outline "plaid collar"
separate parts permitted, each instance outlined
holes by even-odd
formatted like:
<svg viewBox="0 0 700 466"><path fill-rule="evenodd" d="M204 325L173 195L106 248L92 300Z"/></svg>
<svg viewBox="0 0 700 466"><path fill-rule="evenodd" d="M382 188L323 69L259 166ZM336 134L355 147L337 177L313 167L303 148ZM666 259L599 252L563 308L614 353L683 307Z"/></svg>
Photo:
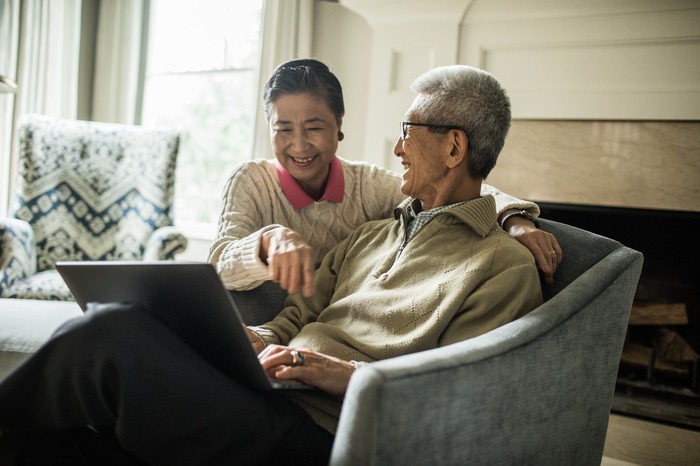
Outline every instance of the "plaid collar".
<svg viewBox="0 0 700 466"><path fill-rule="evenodd" d="M422 206L419 199L414 199L408 206L406 210L407 218L407 233L405 242L407 242L416 235L418 231L436 216L441 213L454 207L468 203L470 201L463 201L447 205L436 207L426 211L422 211Z"/></svg>

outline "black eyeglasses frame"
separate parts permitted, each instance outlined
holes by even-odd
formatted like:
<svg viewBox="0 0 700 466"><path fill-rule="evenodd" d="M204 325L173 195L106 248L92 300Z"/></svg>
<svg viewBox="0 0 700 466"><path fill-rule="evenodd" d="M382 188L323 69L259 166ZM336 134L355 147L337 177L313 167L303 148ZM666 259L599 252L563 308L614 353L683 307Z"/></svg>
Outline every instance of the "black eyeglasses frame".
<svg viewBox="0 0 700 466"><path fill-rule="evenodd" d="M460 130L464 131L464 129L460 127L452 125L445 125L404 121L400 122L401 133L401 137L404 142L406 139L408 126L416 126L425 127L433 129L452 130Z"/></svg>

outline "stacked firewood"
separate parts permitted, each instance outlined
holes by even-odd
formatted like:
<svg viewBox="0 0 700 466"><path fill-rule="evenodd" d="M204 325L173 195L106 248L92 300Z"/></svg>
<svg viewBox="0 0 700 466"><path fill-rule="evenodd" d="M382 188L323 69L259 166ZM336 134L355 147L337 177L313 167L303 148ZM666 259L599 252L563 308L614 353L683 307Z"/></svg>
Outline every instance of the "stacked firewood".
<svg viewBox="0 0 700 466"><path fill-rule="evenodd" d="M634 303L629 322L630 329L642 327L646 327L646 340L643 344L628 337L624 347L621 362L635 366L646 367L653 365L653 369L677 375L688 375L691 368L691 364L700 358L696 351L677 330L678 326L688 325L688 312L685 304L681 303L666 304L662 303Z"/></svg>

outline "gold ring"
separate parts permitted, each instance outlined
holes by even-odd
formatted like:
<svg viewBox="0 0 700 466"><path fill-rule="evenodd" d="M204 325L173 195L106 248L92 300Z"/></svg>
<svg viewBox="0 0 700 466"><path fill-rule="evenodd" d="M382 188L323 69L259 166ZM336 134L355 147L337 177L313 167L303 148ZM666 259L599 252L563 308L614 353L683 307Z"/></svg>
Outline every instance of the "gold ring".
<svg viewBox="0 0 700 466"><path fill-rule="evenodd" d="M300 352L293 350L291 352L292 358L291 367L301 366L304 365L304 355Z"/></svg>
<svg viewBox="0 0 700 466"><path fill-rule="evenodd" d="M550 253L548 254L552 255L556 255L557 253L557 252L553 250L548 252Z"/></svg>

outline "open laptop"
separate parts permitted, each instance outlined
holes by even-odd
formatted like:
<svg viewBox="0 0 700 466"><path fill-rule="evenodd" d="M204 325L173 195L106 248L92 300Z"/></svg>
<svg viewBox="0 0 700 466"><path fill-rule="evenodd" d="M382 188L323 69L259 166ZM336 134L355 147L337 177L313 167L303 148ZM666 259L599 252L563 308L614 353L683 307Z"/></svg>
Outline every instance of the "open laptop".
<svg viewBox="0 0 700 466"><path fill-rule="evenodd" d="M269 378L262 367L243 327L243 321L230 294L224 287L213 266L207 263L168 261L149 262L123 261L84 261L78 262L58 261L55 266L84 312L89 302L138 302L148 312L170 327L180 338L212 365L231 378L248 387L259 390L286 389L313 389L308 385L294 381L282 381Z"/></svg>

